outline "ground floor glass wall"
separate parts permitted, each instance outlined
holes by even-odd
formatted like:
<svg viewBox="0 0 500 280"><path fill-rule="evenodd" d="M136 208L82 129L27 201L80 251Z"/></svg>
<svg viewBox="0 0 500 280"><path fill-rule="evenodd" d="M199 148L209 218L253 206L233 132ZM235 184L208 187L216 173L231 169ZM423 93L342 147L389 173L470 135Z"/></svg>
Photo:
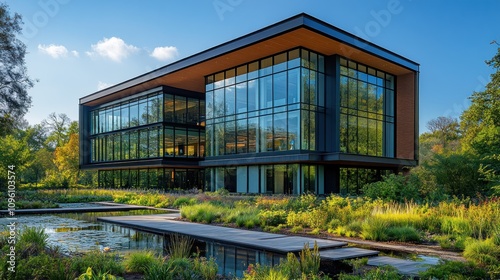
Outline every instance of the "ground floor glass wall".
<svg viewBox="0 0 500 280"><path fill-rule="evenodd" d="M99 187L106 188L135 188L146 189L144 188L156 189L168 191L176 190L203 189L204 177L204 169L166 168L151 168L149 169L133 169L111 170L100 170L98 175Z"/></svg>
<svg viewBox="0 0 500 280"><path fill-rule="evenodd" d="M206 176L206 189L213 191L224 188L230 192L245 193L287 194L300 194L309 192L319 194L324 194L324 170L323 166L300 164L276 164L274 165L231 166L225 167L206 168L205 172Z"/></svg>
<svg viewBox="0 0 500 280"><path fill-rule="evenodd" d="M345 195L358 195L362 193L362 189L366 184L375 182L381 180L383 176L390 174L392 170L375 169L361 168L340 168L340 194Z"/></svg>

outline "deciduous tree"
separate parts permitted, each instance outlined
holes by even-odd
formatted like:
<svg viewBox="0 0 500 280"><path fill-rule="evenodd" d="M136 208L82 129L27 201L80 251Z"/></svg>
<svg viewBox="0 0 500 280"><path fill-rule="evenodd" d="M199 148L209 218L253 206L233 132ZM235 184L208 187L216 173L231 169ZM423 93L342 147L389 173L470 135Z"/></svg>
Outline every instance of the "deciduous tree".
<svg viewBox="0 0 500 280"><path fill-rule="evenodd" d="M5 136L13 131L17 121L26 113L31 104L31 99L27 91L33 86L35 81L29 78L25 64L26 45L15 37L21 33L21 29L22 20L20 15L16 13L12 16L6 4L0 2L0 136Z"/></svg>

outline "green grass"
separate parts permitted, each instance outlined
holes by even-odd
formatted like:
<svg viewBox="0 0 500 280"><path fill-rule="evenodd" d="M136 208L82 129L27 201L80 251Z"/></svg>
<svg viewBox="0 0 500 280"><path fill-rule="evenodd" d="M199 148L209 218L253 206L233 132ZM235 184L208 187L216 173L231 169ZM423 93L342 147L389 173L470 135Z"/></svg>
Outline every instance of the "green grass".
<svg viewBox="0 0 500 280"><path fill-rule="evenodd" d="M126 255L124 259L124 265L127 272L132 273L136 273L145 274L148 269L153 265L161 264L161 261L155 252L151 251L135 251L137 252L132 252Z"/></svg>

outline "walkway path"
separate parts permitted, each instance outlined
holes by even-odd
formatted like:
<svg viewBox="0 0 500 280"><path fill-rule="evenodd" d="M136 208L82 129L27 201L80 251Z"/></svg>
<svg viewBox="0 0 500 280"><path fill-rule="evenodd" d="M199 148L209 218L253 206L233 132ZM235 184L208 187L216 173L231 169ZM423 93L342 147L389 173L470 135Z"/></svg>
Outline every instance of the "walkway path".
<svg viewBox="0 0 500 280"><path fill-rule="evenodd" d="M417 275L419 271L426 269L429 264L424 265L420 262L403 260L389 257L377 257L379 253L378 251L364 249L352 247L347 247L347 242L297 236L293 236L225 227L180 221L175 219L180 216L179 213L133 216L103 217L97 219L99 220L122 225L145 231L161 234L176 233L187 235L200 240L220 242L226 244L240 246L260 250L264 250L284 254L291 252L299 252L307 242L311 249L316 241L320 252L321 258L325 260L338 261L355 258L366 257L375 257L369 259L368 265L379 266L386 265L390 265L396 268L401 273L407 275Z"/></svg>

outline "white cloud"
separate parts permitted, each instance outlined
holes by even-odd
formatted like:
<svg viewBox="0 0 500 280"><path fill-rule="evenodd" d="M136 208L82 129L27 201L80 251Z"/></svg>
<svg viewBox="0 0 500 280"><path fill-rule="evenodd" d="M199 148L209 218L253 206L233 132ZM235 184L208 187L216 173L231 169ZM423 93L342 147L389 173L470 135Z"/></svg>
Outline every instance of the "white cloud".
<svg viewBox="0 0 500 280"><path fill-rule="evenodd" d="M114 84L107 83L100 81L99 81L97 86L98 90L101 90L109 87L113 85Z"/></svg>
<svg viewBox="0 0 500 280"><path fill-rule="evenodd" d="M56 45L52 44L48 45L43 45L39 44L38 46L38 50L43 53L48 55L55 59L65 57L67 57L69 53L75 57L79 57L79 53L76 50L70 51L64 46L62 45Z"/></svg>
<svg viewBox="0 0 500 280"><path fill-rule="evenodd" d="M176 47L172 46L167 46L165 47L156 47L150 55L158 60L163 61L171 60L175 58L178 54L178 51Z"/></svg>
<svg viewBox="0 0 500 280"><path fill-rule="evenodd" d="M136 52L140 49L132 45L128 45L120 38L114 37L109 38L105 38L94 45L91 44L92 52L86 52L87 55L91 56L98 55L112 60L119 63L122 59L127 58L131 54Z"/></svg>
<svg viewBox="0 0 500 280"><path fill-rule="evenodd" d="M38 50L43 53L48 55L54 58L66 57L68 53L68 51L66 47L62 45L57 45L51 44L47 46L45 45L40 45L39 43L38 48Z"/></svg>

